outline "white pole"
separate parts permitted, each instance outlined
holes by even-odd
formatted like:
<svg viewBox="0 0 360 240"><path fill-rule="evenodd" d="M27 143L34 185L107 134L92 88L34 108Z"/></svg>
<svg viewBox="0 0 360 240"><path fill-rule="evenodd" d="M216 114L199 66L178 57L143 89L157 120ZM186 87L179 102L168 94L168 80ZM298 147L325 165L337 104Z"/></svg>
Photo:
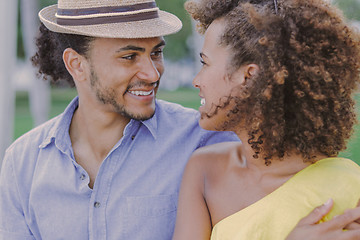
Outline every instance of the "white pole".
<svg viewBox="0 0 360 240"><path fill-rule="evenodd" d="M22 28L23 38L25 53L27 68L29 70L30 78L31 84L30 82L29 96L30 108L32 115L34 125L36 126L44 122L48 119L51 99L50 98L50 88L48 83L36 77L36 69L31 66L29 59L35 54L36 50L35 42L35 38L38 32L39 21L38 18L39 3L38 0L21 0L21 10Z"/></svg>
<svg viewBox="0 0 360 240"><path fill-rule="evenodd" d="M0 32L3 32L0 36L0 108L0 165L1 163L6 149L11 143L13 136L13 123L14 119L15 97L12 79L16 60L17 26L17 1L13 0L10 1L0 0Z"/></svg>

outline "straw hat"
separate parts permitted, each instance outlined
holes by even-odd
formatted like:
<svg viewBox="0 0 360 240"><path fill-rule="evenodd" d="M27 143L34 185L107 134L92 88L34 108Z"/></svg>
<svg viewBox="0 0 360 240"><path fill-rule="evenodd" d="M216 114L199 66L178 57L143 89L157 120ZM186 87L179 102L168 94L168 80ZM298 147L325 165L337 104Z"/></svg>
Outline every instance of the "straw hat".
<svg viewBox="0 0 360 240"><path fill-rule="evenodd" d="M58 4L46 7L39 12L39 17L42 23L50 30L56 32L74 34L97 37L112 38L148 38L168 35L176 32L180 30L182 26L181 22L174 14L159 10L154 0L58 0Z"/></svg>

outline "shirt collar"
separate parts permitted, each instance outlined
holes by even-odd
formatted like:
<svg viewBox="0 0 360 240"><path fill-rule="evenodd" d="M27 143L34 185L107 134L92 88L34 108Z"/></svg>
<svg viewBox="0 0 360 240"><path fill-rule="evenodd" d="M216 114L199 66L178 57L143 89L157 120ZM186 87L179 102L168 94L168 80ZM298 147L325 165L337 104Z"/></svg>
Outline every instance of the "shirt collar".
<svg viewBox="0 0 360 240"><path fill-rule="evenodd" d="M69 129L74 112L78 106L78 95L71 102L62 114L58 118L49 132L45 140L41 143L40 148L44 148L50 144L54 140L56 145L60 150L65 151L71 146L71 142L69 134ZM159 106L156 100L155 114L150 119L143 121L139 121L132 119L130 122L131 125L135 122L139 122L143 124L149 131L155 140L157 139L157 126L158 116L160 111Z"/></svg>
<svg viewBox="0 0 360 240"><path fill-rule="evenodd" d="M149 119L141 122L149 131L152 135L155 140L157 139L157 133L158 121L160 109L159 109L160 107L156 101L155 113L154 113L153 117L152 117Z"/></svg>
<svg viewBox="0 0 360 240"><path fill-rule="evenodd" d="M78 96L76 96L67 107L62 114L61 114L57 117L53 126L51 127L47 136L40 146L40 148L44 148L48 145L53 141L55 141L55 143L59 149L65 152L67 150L65 149L70 149L71 143L71 142L69 134L69 129L73 115L78 106Z"/></svg>

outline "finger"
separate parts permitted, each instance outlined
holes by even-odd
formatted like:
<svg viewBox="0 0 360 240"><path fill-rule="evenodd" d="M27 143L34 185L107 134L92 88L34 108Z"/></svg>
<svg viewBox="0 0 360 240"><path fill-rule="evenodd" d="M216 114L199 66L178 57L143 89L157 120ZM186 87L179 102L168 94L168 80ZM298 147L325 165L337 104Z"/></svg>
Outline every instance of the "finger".
<svg viewBox="0 0 360 240"><path fill-rule="evenodd" d="M360 224L356 222L352 222L352 223L346 225L344 229L351 230L360 230Z"/></svg>
<svg viewBox="0 0 360 240"><path fill-rule="evenodd" d="M359 224L360 224L360 218L358 218L355 222ZM357 207L360 207L360 198L357 204Z"/></svg>
<svg viewBox="0 0 360 240"><path fill-rule="evenodd" d="M342 233L341 239L348 240L359 240L360 238L360 230L351 230L343 232Z"/></svg>
<svg viewBox="0 0 360 240"><path fill-rule="evenodd" d="M329 199L326 203L322 205L317 207L305 217L299 221L298 225L304 225L315 224L319 222L331 209L333 205L333 200L331 199Z"/></svg>
<svg viewBox="0 0 360 240"><path fill-rule="evenodd" d="M360 209L359 207L357 208L346 210L344 214L335 217L328 222L322 223L328 225L328 227L333 228L343 228L349 224L353 222L354 222L360 218Z"/></svg>

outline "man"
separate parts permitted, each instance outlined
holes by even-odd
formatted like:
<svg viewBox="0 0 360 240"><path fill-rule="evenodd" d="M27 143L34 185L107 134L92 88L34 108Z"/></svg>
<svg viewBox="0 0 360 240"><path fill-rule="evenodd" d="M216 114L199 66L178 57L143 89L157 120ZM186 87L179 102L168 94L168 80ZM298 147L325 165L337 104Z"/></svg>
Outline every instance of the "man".
<svg viewBox="0 0 360 240"><path fill-rule="evenodd" d="M174 228L179 185L183 169L191 153L199 147L222 141L237 141L236 137L230 133L223 134L202 130L198 125L198 116L195 110L186 109L175 104L155 100L160 78L164 70L162 53L165 43L162 36L177 32L181 27L181 21L173 15L159 10L154 1L144 0L82 0L59 0L58 5L47 7L38 14L43 25L37 43L39 50L33 59L43 75L49 76L55 81L65 79L76 86L78 95L62 114L26 134L15 142L6 152L0 182L0 239L132 239L170 239Z"/></svg>

